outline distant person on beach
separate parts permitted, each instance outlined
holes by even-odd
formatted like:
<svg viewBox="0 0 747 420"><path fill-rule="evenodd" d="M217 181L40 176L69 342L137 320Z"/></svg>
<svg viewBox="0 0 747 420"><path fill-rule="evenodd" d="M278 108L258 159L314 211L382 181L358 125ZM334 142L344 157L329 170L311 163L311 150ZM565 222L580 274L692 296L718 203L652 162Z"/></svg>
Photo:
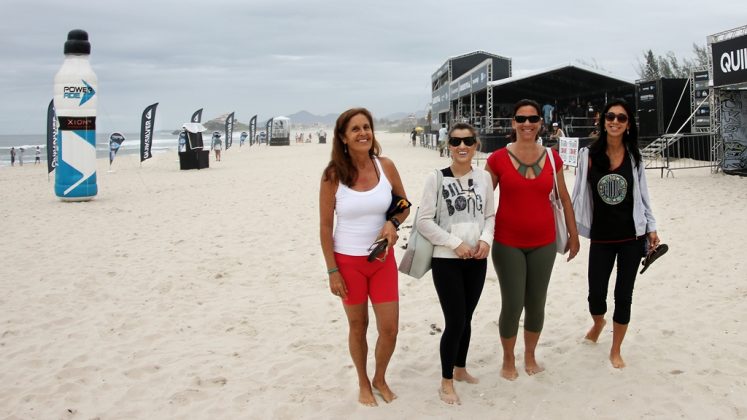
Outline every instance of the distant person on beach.
<svg viewBox="0 0 747 420"><path fill-rule="evenodd" d="M25 150L22 146L21 148L20 146L18 155L19 165L22 166L23 166L23 159Z"/></svg>
<svg viewBox="0 0 747 420"><path fill-rule="evenodd" d="M626 365L621 355L621 347L630 319L633 290L638 268L642 257L656 249L660 242L648 192L645 170L638 146L637 129L634 110L627 102L617 99L606 104L601 115L604 121L598 139L579 151L578 172L573 192L573 201L578 228L581 235L590 239L588 274L588 304L593 323L585 338L596 343L605 326L606 302L609 282L613 267L617 266L614 294L613 333L609 358L613 367L622 369Z"/></svg>
<svg viewBox="0 0 747 420"><path fill-rule="evenodd" d="M525 370L528 375L534 375L545 370L537 363L535 352L544 323L544 311L548 287L556 254L554 213L549 198L556 178L561 200L564 206L565 220L569 234L568 247L570 251L568 261L574 258L579 250L579 241L569 194L567 190L562 169L562 160L556 151L550 149L550 157L547 149L536 143L542 122L539 103L524 98L515 104L512 125L512 143L492 153L487 160L486 169L491 174L493 187L500 186L499 202L496 214L492 261L497 273L501 292L501 307L499 321L499 331L503 354L501 376L509 381L518 378L514 352L522 311L524 311L524 358ZM557 172L553 173L549 159L554 159Z"/></svg>
<svg viewBox="0 0 747 420"><path fill-rule="evenodd" d="M414 127L410 134L412 145L414 147L416 146L417 132L417 131Z"/></svg>
<svg viewBox="0 0 747 420"><path fill-rule="evenodd" d="M442 182L438 186L436 173L429 174L425 182L421 203L416 222L418 231L434 245L432 264L432 277L444 317L445 327L440 342L441 378L439 393L440 399L449 404L460 404L460 399L454 388L454 380L475 384L479 381L466 370L466 362L471 336L471 320L484 286L487 267L487 258L493 238L495 212L492 180L489 173L480 168L472 167L471 163L479 144L476 129L467 123L458 123L453 125L448 135L452 161L450 166L440 170ZM438 206L440 215L435 215ZM441 205L437 206L437 200L441 200Z"/></svg>
<svg viewBox="0 0 747 420"><path fill-rule="evenodd" d="M16 165L15 164L16 156L16 152L15 147L11 147L10 151L11 165L12 166Z"/></svg>
<svg viewBox="0 0 747 420"><path fill-rule="evenodd" d="M215 153L215 157L216 161L221 161L222 141L220 138L220 134L218 134L214 139L213 145L213 149Z"/></svg>
<svg viewBox="0 0 747 420"><path fill-rule="evenodd" d="M443 157L445 149L446 149L446 144L448 135L448 131L447 124L443 123L438 133L438 148L440 156Z"/></svg>
<svg viewBox="0 0 747 420"><path fill-rule="evenodd" d="M385 215L392 201L392 194L407 197L395 164L388 158L380 156L381 148L375 137L373 117L366 108L353 108L344 112L338 117L334 131L331 159L323 173L320 189L320 240L329 278L330 292L341 299L348 321L348 346L358 377L359 403L369 406L377 406L372 387L378 391L385 402L389 403L397 397L387 384L385 374L395 348L398 331L399 308L398 297L398 274L393 248L398 238L398 225L408 217L409 209L387 220ZM366 337L369 322L368 299L373 307L378 334L375 350L375 373L370 381L367 371L368 342ZM383 238L388 244L384 251L375 259L368 260L376 241Z"/></svg>
<svg viewBox="0 0 747 420"><path fill-rule="evenodd" d="M41 153L40 146L36 146L35 153L35 165L41 163L40 160Z"/></svg>

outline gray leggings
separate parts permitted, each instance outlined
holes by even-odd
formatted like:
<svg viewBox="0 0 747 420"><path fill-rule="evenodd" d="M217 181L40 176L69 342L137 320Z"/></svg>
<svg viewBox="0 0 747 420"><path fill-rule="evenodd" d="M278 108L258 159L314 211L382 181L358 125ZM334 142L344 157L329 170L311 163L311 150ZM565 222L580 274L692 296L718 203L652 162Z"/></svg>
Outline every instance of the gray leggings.
<svg viewBox="0 0 747 420"><path fill-rule="evenodd" d="M499 332L502 338L510 338L517 335L522 310L525 310L524 329L533 332L541 332L544 321L544 310L549 282L556 254L556 247L554 242L540 248L514 248L494 241L491 253L494 266L498 276L501 292L502 304L499 321Z"/></svg>

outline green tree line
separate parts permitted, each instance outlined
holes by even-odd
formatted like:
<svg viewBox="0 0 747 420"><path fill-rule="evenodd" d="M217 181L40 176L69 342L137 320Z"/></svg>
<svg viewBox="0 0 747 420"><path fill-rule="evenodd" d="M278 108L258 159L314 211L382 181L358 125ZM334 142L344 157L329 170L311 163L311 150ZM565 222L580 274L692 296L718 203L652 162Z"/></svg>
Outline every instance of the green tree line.
<svg viewBox="0 0 747 420"><path fill-rule="evenodd" d="M662 77L667 78L688 78L690 75L691 68L704 67L708 65L708 54L705 46L699 45L695 43L692 45L694 58L678 58L671 50L664 55L657 55L650 49L643 53L643 60L638 61L637 73L641 79L650 80Z"/></svg>

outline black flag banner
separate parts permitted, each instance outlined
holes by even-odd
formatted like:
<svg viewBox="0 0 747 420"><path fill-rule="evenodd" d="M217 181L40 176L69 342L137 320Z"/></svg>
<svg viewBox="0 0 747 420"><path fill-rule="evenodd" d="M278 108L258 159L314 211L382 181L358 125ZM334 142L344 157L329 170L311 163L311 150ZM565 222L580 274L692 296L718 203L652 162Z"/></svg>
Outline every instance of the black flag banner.
<svg viewBox="0 0 747 420"><path fill-rule="evenodd" d="M141 122L140 162L152 158L152 145L154 128L154 124L156 113L157 102L145 108L142 115Z"/></svg>
<svg viewBox="0 0 747 420"><path fill-rule="evenodd" d="M231 147L232 141L232 137L234 122L234 111L227 116L225 124L225 145L226 145L225 149L227 150Z"/></svg>
<svg viewBox="0 0 747 420"><path fill-rule="evenodd" d="M192 116L190 121L193 123L200 123L201 121L202 116L203 108L200 108L200 109L194 112Z"/></svg>
<svg viewBox="0 0 747 420"><path fill-rule="evenodd" d="M259 141L256 137L257 115L255 115L250 119L249 126L249 131L250 147L255 141Z"/></svg>
<svg viewBox="0 0 747 420"><path fill-rule="evenodd" d="M267 145L271 145L270 144L272 137L272 132L273 122L274 118L272 118L267 121L266 125Z"/></svg>
<svg viewBox="0 0 747 420"><path fill-rule="evenodd" d="M118 132L115 132L110 135L109 144L109 153L110 167L121 145L125 140L124 135Z"/></svg>
<svg viewBox="0 0 747 420"><path fill-rule="evenodd" d="M57 137L58 125L54 105L54 100L51 100L48 107L47 118L47 159L48 173L50 173L57 167Z"/></svg>

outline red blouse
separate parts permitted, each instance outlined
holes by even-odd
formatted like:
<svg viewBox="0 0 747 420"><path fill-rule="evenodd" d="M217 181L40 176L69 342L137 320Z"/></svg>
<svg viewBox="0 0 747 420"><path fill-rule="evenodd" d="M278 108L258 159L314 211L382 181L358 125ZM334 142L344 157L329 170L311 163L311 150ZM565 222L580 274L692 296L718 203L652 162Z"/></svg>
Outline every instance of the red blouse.
<svg viewBox="0 0 747 420"><path fill-rule="evenodd" d="M553 211L550 202L549 197L553 187L552 166L546 156L544 165L539 175L533 179L526 179L514 167L506 149L502 148L492 153L487 160L487 164L493 173L497 176L499 192L499 197L496 215L494 240L499 243L516 248L531 248L545 246L555 241L555 227ZM551 149L557 170L562 170L563 162L556 150Z"/></svg>

